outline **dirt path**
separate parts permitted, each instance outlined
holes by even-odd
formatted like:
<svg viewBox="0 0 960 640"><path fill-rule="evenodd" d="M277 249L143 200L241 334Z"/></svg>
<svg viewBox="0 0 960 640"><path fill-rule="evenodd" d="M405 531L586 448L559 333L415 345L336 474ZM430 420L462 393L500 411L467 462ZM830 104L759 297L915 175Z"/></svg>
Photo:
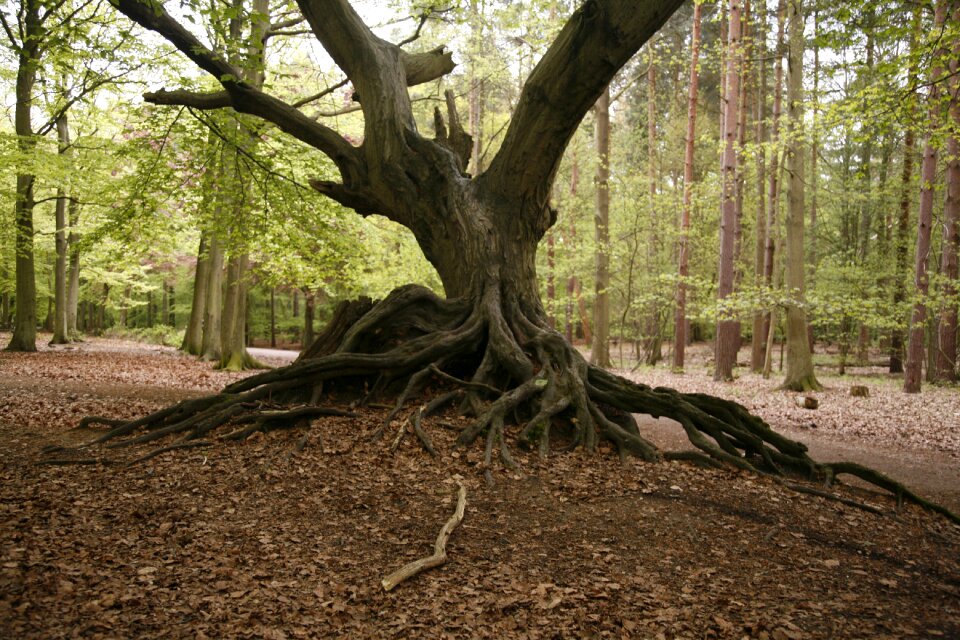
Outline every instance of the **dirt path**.
<svg viewBox="0 0 960 640"><path fill-rule="evenodd" d="M777 431L790 438L801 441L808 446L812 458L821 461L848 461L857 462L875 469L902 482L915 491L940 503L956 512L960 510L960 462L953 456L937 451L886 446L880 445L875 442L820 432L814 429L797 429L778 426ZM638 416L641 432L664 450L689 450L691 446L679 423L668 419L655 419L648 416Z"/></svg>

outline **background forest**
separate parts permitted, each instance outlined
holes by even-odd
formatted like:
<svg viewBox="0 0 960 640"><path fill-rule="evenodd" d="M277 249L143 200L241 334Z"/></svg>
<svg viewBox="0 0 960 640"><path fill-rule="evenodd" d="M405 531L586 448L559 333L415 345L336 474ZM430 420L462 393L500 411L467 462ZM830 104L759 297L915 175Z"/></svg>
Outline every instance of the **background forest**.
<svg viewBox="0 0 960 640"><path fill-rule="evenodd" d="M957 219L960 200L958 61L960 57L960 10L955 2L687 2L616 79L570 143L553 191L558 221L543 241L538 257L542 299L557 329L591 347L595 362L623 367L666 360L681 369L689 341L715 340L715 377L731 379L740 343L750 344L750 366L756 370L777 368L776 347L788 339L791 314L801 310L803 342L838 354L840 369L882 354L892 373L906 370L905 389L919 391L920 379L952 381L957 374ZM414 281L443 292L438 278L407 230L375 215L362 218L316 193L308 178L335 172L323 157L262 122L233 112L146 104L140 95L170 85L209 91L213 84L160 40L132 26L106 3L89 0L25 0L4 7L0 78L6 89L0 138L0 331L18 328L9 347L21 350L25 326L44 326L58 342L107 331L165 341L234 369L252 365L245 344L303 344L344 298L385 296L395 286ZM430 131L433 110L451 89L474 142L469 170L480 172L497 150L524 81L575 2L357 2L380 35L418 50L448 46L459 66L443 80L410 89L421 130ZM341 131L363 136L358 105L338 69L311 44L292 3L238 1L182 4L183 19L204 15L208 41L260 85ZM817 385L811 373L792 377L803 388Z"/></svg>

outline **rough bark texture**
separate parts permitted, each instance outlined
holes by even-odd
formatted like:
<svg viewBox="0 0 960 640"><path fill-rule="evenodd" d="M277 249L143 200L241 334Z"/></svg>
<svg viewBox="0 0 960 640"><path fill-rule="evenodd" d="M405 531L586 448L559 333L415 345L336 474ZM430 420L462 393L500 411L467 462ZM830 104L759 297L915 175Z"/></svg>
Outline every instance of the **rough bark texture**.
<svg viewBox="0 0 960 640"><path fill-rule="evenodd" d="M804 284L804 234L805 212L804 192L806 188L804 167L805 147L803 140L803 32L804 20L801 0L789 0L788 17L789 31L788 80L788 137L787 170L789 174L789 188L786 233L786 285L790 295L785 314L786 320L787 340L786 376L782 388L797 391L817 390L820 386L814 374L813 362L809 347L806 316L803 306L805 289Z"/></svg>
<svg viewBox="0 0 960 640"><path fill-rule="evenodd" d="M954 127L953 134L949 136L946 147L947 165L945 173L945 195L940 273L944 280L943 296L947 301L941 309L938 330L935 377L940 380L955 381L957 377L957 343L958 309L955 297L958 291L958 250L960 243L960 95L960 81L956 78L960 67L960 41L954 45L950 69L951 75L949 113ZM953 14L955 21L960 21L960 7Z"/></svg>
<svg viewBox="0 0 960 640"><path fill-rule="evenodd" d="M678 282L674 329L675 334L673 364L674 368L682 370L684 366L687 331L686 304L686 279L689 275L689 235L692 207L696 122L699 79L699 52L701 36L701 24L702 4L695 1L692 28L691 57L688 102L688 118L685 142L683 203L678 246Z"/></svg>
<svg viewBox="0 0 960 640"><path fill-rule="evenodd" d="M16 178L14 221L15 225L16 272L15 279L16 303L13 335L5 349L12 351L36 352L36 291L33 241L34 231L33 220L35 175L18 171ZM25 0L22 13L23 41L20 47L15 88L15 105L14 122L19 152L25 156L31 154L34 147L31 111L39 61L39 53L42 34L42 23L40 15L40 2L36 0Z"/></svg>
<svg viewBox="0 0 960 640"><path fill-rule="evenodd" d="M603 92L595 107L597 164L596 172L595 235L596 246L595 253L595 290L593 332L593 336L590 363L605 368L611 368L609 349L610 302L609 298L610 276L610 255L609 226L610 204L609 184L610 136L610 95L608 86Z"/></svg>
<svg viewBox="0 0 960 640"><path fill-rule="evenodd" d="M939 82L944 72L942 61L947 49L941 47L936 52L930 74L929 112L930 116L929 126L931 131L926 144L921 167L921 182L915 262L914 288L918 299L914 304L911 316L906 364L904 372L904 391L908 393L920 392L924 354L924 333L927 314L926 299L929 292L928 265L933 217L933 201L938 155L937 148L932 138L939 119ZM947 0L941 0L936 4L935 19L935 29L941 29L945 23L947 11Z"/></svg>
<svg viewBox="0 0 960 640"><path fill-rule="evenodd" d="M718 280L718 296L721 302L733 294L735 279L736 187L737 148L736 143L738 137L740 38L741 27L740 4L737 0L730 0L727 44L726 49L727 65L724 93L724 148L722 164L722 189L720 235L720 260ZM717 327L714 380L732 380L739 345L739 324L734 318L720 317Z"/></svg>

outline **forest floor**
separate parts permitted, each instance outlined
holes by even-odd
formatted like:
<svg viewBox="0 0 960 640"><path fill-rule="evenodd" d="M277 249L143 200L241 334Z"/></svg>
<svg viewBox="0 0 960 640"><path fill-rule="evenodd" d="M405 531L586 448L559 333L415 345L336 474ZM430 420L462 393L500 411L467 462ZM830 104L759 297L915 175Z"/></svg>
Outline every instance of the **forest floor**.
<svg viewBox="0 0 960 640"><path fill-rule="evenodd" d="M244 375L219 372L166 348L103 339L29 355L0 353L0 637L287 638L307 637L542 638L960 638L960 528L939 517L850 486L840 493L883 510L882 516L787 489L764 478L737 472L700 469L684 463L621 463L613 452L557 454L545 461L518 451L522 473L494 469L495 486L483 482L482 449L453 450L452 415L424 422L442 456L431 459L409 435L390 453L399 424L378 442L365 436L383 422L384 409L363 411L359 417L314 420L305 449L294 454L304 430L279 431L209 448L169 452L135 466L38 466L43 445L83 443L96 432L74 429L82 415L133 417L183 398L213 391ZM631 374L644 382L729 396L760 414L777 429L809 443L816 458L849 457L874 465L955 509L960 508L960 396L955 388L925 388L921 395L905 396L896 380L871 367L845 377L823 374L818 410L799 409L792 394L775 391L775 382L744 374L735 384L710 381L704 351L681 377L661 368L642 368ZM437 532L453 511L456 479L468 487L466 517L448 543L449 562L384 593L379 581L398 566L430 553ZM675 425L646 419L643 429L662 446L688 448ZM869 398L850 398L850 384L868 385ZM119 460L144 452L110 451Z"/></svg>

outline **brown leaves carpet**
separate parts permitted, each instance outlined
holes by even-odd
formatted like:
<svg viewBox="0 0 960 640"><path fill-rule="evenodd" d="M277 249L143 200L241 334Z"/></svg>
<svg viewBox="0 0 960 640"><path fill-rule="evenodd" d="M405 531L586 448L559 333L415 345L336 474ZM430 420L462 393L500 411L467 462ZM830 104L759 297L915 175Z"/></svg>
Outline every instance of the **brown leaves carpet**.
<svg viewBox="0 0 960 640"><path fill-rule="evenodd" d="M304 451L290 455L304 431L277 432L242 442L168 453L137 466L52 467L36 465L43 444L82 442L92 435L71 430L81 415L135 416L187 395L218 389L234 377L212 372L205 365L156 348L106 343L30 355L0 354L0 637L9 638L744 638L960 638L960 530L938 517L851 489L844 494L885 510L880 516L783 489L762 478L677 464L620 463L615 455L555 455L545 462L521 453L522 474L494 469L495 487L483 484L482 449L452 450L453 433L434 420L424 421L442 457L431 459L409 434L393 455L388 450L399 425L391 426L384 442L364 438L381 422L383 411L315 421ZM456 474L468 487L467 515L448 543L449 562L384 594L379 579L408 561L430 553L435 536L454 508Z"/></svg>

